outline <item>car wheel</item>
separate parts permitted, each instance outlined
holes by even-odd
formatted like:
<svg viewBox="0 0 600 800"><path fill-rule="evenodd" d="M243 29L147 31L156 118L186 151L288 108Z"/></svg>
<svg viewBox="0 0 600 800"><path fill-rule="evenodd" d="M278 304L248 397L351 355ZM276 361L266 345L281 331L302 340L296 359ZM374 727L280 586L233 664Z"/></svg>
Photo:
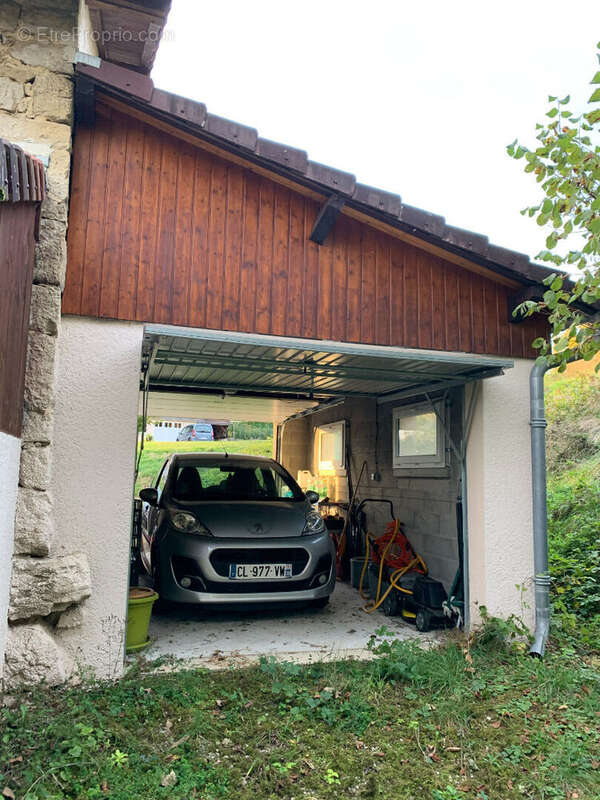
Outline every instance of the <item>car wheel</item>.
<svg viewBox="0 0 600 800"><path fill-rule="evenodd" d="M158 614L166 613L173 608L173 603L162 598L160 594L160 577L158 567L158 558L156 554L152 560L152 585L155 592L159 595L153 606L152 610Z"/></svg>
<svg viewBox="0 0 600 800"><path fill-rule="evenodd" d="M310 601L310 608L321 609L325 608L328 604L330 599L330 595L325 597L320 598Z"/></svg>

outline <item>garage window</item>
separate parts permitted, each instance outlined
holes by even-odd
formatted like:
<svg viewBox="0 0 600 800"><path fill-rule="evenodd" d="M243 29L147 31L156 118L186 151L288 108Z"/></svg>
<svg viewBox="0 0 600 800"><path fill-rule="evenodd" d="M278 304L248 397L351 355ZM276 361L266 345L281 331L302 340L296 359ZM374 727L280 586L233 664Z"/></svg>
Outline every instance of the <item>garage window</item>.
<svg viewBox="0 0 600 800"><path fill-rule="evenodd" d="M345 468L345 421L341 421L317 427L317 452L319 472L342 472Z"/></svg>
<svg viewBox="0 0 600 800"><path fill-rule="evenodd" d="M445 438L443 426L439 418L443 413L443 403L436 403L435 410L429 405L408 406L394 409L393 414L393 468L411 469L426 468L442 468L446 466Z"/></svg>

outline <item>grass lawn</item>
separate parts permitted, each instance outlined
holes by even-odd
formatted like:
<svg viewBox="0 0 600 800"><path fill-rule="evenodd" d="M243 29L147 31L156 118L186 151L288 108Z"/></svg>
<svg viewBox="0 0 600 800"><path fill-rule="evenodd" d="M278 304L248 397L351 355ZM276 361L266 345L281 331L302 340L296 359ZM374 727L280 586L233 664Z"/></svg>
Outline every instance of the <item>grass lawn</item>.
<svg viewBox="0 0 600 800"><path fill-rule="evenodd" d="M273 453L272 438L257 440L229 440L206 442L146 442L140 464L140 468L135 488L136 496L140 489L152 485L157 476L163 461L173 452L210 452L215 451L222 452L226 450L230 453L243 453L271 457Z"/></svg>
<svg viewBox="0 0 600 800"><path fill-rule="evenodd" d="M151 675L138 665L117 683L67 689L42 690L18 697L14 707L0 710L0 793L12 798L111 798L115 800L170 798L228 798L260 800L271 798L379 798L387 800L521 800L596 800L600 795L600 658L590 651L579 653L575 647L552 648L544 661L532 660L520 649L501 642L503 623L491 623L485 635L469 642L459 638L436 650L422 651L413 643L383 642L377 660L306 666L265 661L259 667L216 672L190 671Z"/></svg>

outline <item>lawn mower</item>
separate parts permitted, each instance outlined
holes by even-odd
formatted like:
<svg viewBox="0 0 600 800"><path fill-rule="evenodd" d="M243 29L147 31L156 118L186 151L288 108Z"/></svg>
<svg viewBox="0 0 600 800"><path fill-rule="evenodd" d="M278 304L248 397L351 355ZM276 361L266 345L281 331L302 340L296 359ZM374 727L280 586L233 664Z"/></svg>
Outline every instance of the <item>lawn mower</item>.
<svg viewBox="0 0 600 800"><path fill-rule="evenodd" d="M415 624L418 631L425 632L434 627L446 627L455 623L448 609L448 596L442 583L428 576L426 563L416 552L407 538L400 521L394 518L392 502L388 500L382 501L367 499L357 507L357 516L366 502L384 502L390 505L392 519L381 536L377 537L365 531L365 558L361 575L359 589L361 595L367 602L363 609L369 614L380 607L387 616L399 616ZM368 594L365 587L365 577Z"/></svg>

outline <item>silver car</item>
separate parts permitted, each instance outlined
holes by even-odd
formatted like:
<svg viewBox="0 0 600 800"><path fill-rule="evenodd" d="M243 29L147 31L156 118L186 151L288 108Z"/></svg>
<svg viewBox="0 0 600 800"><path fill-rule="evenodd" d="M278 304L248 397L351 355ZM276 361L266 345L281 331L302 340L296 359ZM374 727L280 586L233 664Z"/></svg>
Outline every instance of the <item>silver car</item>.
<svg viewBox="0 0 600 800"><path fill-rule="evenodd" d="M142 512L141 560L161 598L173 602L204 604L306 601L315 606L324 607L335 587L336 576L334 544L319 513L314 509L319 495L310 491L305 494L286 470L273 459L222 453L187 453L171 455L163 465L154 487L141 490Z"/></svg>

